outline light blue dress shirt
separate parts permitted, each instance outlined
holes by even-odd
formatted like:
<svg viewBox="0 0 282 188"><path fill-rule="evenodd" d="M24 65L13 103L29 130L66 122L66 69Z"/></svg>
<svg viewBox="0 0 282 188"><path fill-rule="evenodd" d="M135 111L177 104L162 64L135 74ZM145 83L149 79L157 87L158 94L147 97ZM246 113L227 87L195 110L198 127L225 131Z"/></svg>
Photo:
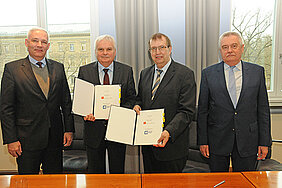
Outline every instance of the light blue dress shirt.
<svg viewBox="0 0 282 188"><path fill-rule="evenodd" d="M105 67L99 62L98 63L98 67L99 77L101 85L103 85L103 83L105 72L104 73L103 69L109 69L107 73L108 73L109 77L110 84L112 84L113 78L113 74L114 68L113 63L114 65L113 61L110 65L111 66Z"/></svg>

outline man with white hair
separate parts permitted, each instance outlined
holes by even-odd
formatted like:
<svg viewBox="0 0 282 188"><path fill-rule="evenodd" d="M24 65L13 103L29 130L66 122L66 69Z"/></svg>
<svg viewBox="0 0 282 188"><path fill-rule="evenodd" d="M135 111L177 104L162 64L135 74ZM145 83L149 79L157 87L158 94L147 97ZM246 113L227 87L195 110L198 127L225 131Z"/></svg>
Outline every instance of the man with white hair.
<svg viewBox="0 0 282 188"><path fill-rule="evenodd" d="M115 41L113 37L109 35L102 35L97 38L95 42L95 53L98 61L80 67L78 77L95 85L102 85L121 84L121 106L123 107L132 108L134 104L136 94L132 68L129 66L116 61L114 59L116 55L116 50ZM97 173L102 174L106 173L105 153L107 148L109 161L109 169L110 173L124 173L124 169L126 145L119 143L105 140L106 127L108 122L107 120L96 120L92 113L84 117L85 122L84 131L84 138L86 145L88 164L88 173Z"/></svg>

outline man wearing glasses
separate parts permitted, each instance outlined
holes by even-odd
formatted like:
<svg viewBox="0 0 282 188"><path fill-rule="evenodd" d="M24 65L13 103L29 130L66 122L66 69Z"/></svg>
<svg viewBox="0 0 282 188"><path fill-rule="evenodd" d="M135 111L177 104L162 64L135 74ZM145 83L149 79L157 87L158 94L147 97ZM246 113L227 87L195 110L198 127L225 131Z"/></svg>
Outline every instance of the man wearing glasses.
<svg viewBox="0 0 282 188"><path fill-rule="evenodd" d="M196 90L196 86L193 71L187 67L176 62L171 57L172 46L169 38L165 35L160 33L155 33L149 41L149 51L152 59L155 65L146 68L141 72L139 81L137 101L134 109L138 115L141 110L156 109L165 108L165 121L163 131L155 146L143 146L142 149L144 168L145 173L158 173L181 172L185 165L188 153L188 133L189 125L193 118L195 110Z"/></svg>
<svg viewBox="0 0 282 188"><path fill-rule="evenodd" d="M258 65L253 64L240 60L244 50L243 40L237 32L227 32L222 34L219 40L219 45L220 51L223 61L219 63L206 68L202 72L198 109L198 142L202 155L209 158L210 168L212 172L220 172L229 171L230 156L231 158L233 171L239 172L242 171L251 171L255 170L257 161L265 158L268 152L268 148L271 144L270 123L270 116L267 92L265 82L264 68Z"/></svg>

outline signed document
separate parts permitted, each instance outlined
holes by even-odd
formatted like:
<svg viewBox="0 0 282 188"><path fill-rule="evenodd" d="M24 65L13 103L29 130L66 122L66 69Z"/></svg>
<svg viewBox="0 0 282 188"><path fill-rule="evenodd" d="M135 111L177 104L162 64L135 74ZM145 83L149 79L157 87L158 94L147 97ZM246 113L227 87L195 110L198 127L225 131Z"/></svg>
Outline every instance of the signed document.
<svg viewBox="0 0 282 188"><path fill-rule="evenodd" d="M157 140L159 139L161 134L163 130L164 114L164 109L146 110L140 111L140 115L137 115L135 111L130 109L124 108L122 107L112 106L110 112L106 135L106 139L108 140L126 144L131 145L150 145L157 144Z"/></svg>
<svg viewBox="0 0 282 188"><path fill-rule="evenodd" d="M120 99L121 89L120 85L96 85L95 87L95 91L94 110L94 114L93 114L96 119L108 119L109 117L109 113L111 105L118 106L120 106Z"/></svg>
<svg viewBox="0 0 282 188"><path fill-rule="evenodd" d="M73 100L73 104L72 109L73 113L83 116L85 116L89 114L93 114L93 110L95 87L93 84L78 78L75 78L74 95Z"/></svg>
<svg viewBox="0 0 282 188"><path fill-rule="evenodd" d="M111 105L120 106L120 101L121 89L120 85L95 85L95 86L91 83L78 78L75 78L74 95L73 100L73 104L72 109L73 113L83 116L90 115L88 114L93 114L96 119L108 119Z"/></svg>

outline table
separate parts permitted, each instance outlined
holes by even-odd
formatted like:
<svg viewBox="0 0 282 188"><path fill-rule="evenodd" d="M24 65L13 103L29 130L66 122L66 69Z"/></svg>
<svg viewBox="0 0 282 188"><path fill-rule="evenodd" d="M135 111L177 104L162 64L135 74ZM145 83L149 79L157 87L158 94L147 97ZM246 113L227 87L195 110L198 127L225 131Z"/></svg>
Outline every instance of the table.
<svg viewBox="0 0 282 188"><path fill-rule="evenodd" d="M65 187L69 188L100 187L105 187L109 188L113 187L132 188L132 187L137 188L141 188L141 174L106 174L108 175L100 174L68 174L64 175L63 173L59 175L20 175L6 176L4 175L0 176L0 188L6 188L10 187L15 188L39 188L37 187L44 188L58 188Z"/></svg>
<svg viewBox="0 0 282 188"><path fill-rule="evenodd" d="M225 183L217 187L219 188L224 187L228 187L249 188L254 187L241 173L237 173L233 172L235 173L187 173L165 174L142 174L142 188L168 188L175 187L179 188L186 187L212 187L225 179Z"/></svg>
<svg viewBox="0 0 282 188"><path fill-rule="evenodd" d="M242 173L255 187L268 188L277 188L282 187L282 171L258 171L254 172L242 172Z"/></svg>

